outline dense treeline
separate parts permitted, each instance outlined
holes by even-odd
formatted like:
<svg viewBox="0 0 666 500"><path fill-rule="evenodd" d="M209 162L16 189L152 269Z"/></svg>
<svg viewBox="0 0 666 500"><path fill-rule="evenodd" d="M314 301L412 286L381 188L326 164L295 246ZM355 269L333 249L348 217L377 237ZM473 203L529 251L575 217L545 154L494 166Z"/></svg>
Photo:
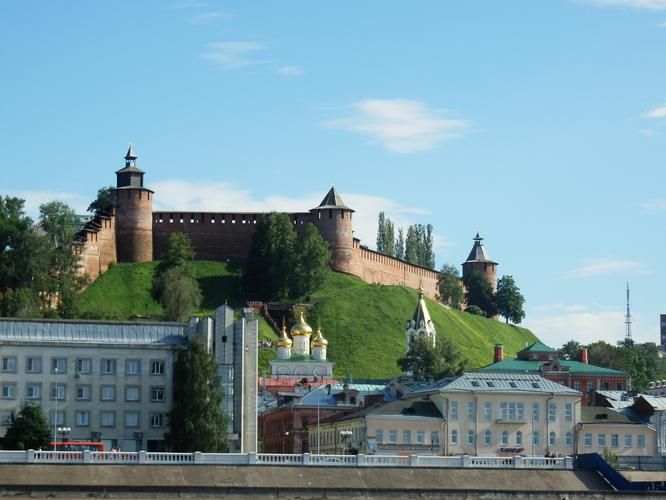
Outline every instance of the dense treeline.
<svg viewBox="0 0 666 500"><path fill-rule="evenodd" d="M379 253L401 259L411 263L432 269L435 267L435 255L433 249L433 228L431 224L424 225L418 224L409 226L405 237L402 228L398 228L397 239L395 236L395 227L391 219L386 218L384 212L379 212L378 223L376 248Z"/></svg>

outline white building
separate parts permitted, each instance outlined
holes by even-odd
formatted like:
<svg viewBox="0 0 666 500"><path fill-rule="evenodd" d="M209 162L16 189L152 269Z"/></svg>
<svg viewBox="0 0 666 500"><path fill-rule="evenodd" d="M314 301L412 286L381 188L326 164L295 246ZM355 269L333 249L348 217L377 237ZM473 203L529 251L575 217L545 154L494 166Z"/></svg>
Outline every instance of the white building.
<svg viewBox="0 0 666 500"><path fill-rule="evenodd" d="M406 332L406 351L409 352L412 340L418 336L425 335L430 341L432 346L434 347L436 343L436 331L425 302L424 295L424 291L422 287L418 288L419 297L416 308L411 320L407 321Z"/></svg>

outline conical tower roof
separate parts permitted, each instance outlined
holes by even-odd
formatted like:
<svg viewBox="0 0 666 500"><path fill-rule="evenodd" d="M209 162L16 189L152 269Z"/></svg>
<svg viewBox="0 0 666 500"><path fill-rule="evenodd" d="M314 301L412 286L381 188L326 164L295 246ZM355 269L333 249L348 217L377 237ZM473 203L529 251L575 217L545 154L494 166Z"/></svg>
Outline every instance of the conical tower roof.
<svg viewBox="0 0 666 500"><path fill-rule="evenodd" d="M299 335L303 335L310 336L312 333L312 328L305 322L302 310L300 313L299 320L292 326L290 330L292 336Z"/></svg>
<svg viewBox="0 0 666 500"><path fill-rule="evenodd" d="M425 302L424 295L424 290L421 285L418 290L419 297L415 311L412 318L414 322L414 328L419 329L422 320L425 328L428 328L431 323L431 318Z"/></svg>
<svg viewBox="0 0 666 500"><path fill-rule="evenodd" d="M136 160L138 157L135 152L133 145L132 146L131 142L129 148L124 158L125 160L125 167L117 171L116 170L116 174L121 173L144 174L145 172L140 169L136 167Z"/></svg>
<svg viewBox="0 0 666 500"><path fill-rule="evenodd" d="M348 210L353 212L354 210L347 206L345 204L340 196L333 185L329 191L323 199L319 206L312 210L323 209L332 209L336 208L341 209Z"/></svg>
<svg viewBox="0 0 666 500"><path fill-rule="evenodd" d="M318 327L317 332L311 343L312 347L324 347L328 345L328 341L324 338L322 332L321 327Z"/></svg>
<svg viewBox="0 0 666 500"><path fill-rule="evenodd" d="M288 337L286 327L287 326L283 325L281 331L281 333L279 339L276 343L277 348L278 347L291 347L292 343L292 340Z"/></svg>
<svg viewBox="0 0 666 500"><path fill-rule="evenodd" d="M482 245L483 238L477 233L474 239L474 245L469 254L467 258L466 262L486 262L490 264L498 264L490 259L483 244Z"/></svg>

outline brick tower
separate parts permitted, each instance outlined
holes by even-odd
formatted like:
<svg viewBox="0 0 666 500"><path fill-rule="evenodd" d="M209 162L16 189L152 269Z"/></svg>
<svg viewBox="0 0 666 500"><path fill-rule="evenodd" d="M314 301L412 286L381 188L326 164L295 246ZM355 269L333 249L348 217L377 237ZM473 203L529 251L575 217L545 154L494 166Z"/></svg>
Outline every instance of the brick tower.
<svg viewBox="0 0 666 500"><path fill-rule="evenodd" d="M144 262L153 260L152 215L152 202L153 192L143 186L143 180L144 172L136 167L136 155L131 144L125 157L125 167L117 171L117 184L114 194L116 210L116 246L118 262Z"/></svg>
<svg viewBox="0 0 666 500"><path fill-rule="evenodd" d="M345 205L333 186L322 201L319 206L310 210L313 222L320 232L322 236L329 244L332 254L332 268L337 271L354 274L353 235L352 214L354 210Z"/></svg>
<svg viewBox="0 0 666 500"><path fill-rule="evenodd" d="M483 238L477 233L474 239L474 245L466 261L462 264L463 272L463 281L468 274L475 270L483 274L492 287L494 293L497 285L496 268L499 263L490 260L482 243Z"/></svg>

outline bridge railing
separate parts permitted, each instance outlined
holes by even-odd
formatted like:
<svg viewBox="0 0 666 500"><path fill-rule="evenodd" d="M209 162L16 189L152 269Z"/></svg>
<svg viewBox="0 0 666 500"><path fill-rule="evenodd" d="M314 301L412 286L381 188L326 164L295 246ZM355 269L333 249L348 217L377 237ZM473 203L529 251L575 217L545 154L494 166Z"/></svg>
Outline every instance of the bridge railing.
<svg viewBox="0 0 666 500"><path fill-rule="evenodd" d="M141 451L137 452L103 452L87 451L77 452L28 450L26 451L0 451L0 463L40 463L63 464L119 464L228 465L283 465L367 467L425 467L448 468L489 468L502 469L513 468L536 469L573 469L573 461L571 457L556 458L536 457L471 456L381 455L339 455L317 454L216 453L162 453Z"/></svg>

